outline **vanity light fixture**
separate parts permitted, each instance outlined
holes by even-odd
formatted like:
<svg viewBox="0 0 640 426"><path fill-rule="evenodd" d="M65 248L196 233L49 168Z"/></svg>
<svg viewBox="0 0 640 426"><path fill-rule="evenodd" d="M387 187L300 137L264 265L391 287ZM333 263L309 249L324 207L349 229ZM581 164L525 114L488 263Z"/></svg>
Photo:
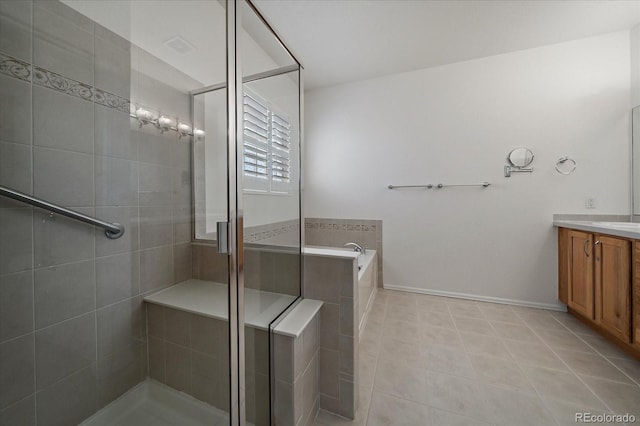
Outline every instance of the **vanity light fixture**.
<svg viewBox="0 0 640 426"><path fill-rule="evenodd" d="M178 133L179 139L185 136L192 136L196 139L204 137L205 133L202 129L193 129L192 125L182 122L177 119L165 114L159 114L155 113L150 109L143 107L136 106L131 103L130 117L136 119L140 128L144 125L150 124L159 129L161 134L167 131L174 131Z"/></svg>

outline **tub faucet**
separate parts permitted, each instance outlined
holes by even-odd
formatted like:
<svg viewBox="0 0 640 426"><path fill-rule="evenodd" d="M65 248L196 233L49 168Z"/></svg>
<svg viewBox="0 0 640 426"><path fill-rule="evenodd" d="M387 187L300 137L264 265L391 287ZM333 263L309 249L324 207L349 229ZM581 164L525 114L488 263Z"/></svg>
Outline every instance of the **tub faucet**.
<svg viewBox="0 0 640 426"><path fill-rule="evenodd" d="M366 248L365 248L354 242L349 242L344 245L344 247L353 247L354 251L364 254L366 253Z"/></svg>

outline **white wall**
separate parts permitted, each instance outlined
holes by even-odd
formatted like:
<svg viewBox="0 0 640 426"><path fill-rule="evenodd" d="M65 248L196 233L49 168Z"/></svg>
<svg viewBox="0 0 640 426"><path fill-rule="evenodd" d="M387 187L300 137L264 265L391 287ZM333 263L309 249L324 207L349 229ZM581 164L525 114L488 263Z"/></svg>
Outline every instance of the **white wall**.
<svg viewBox="0 0 640 426"><path fill-rule="evenodd" d="M322 89L305 94L305 216L312 217L383 219L385 285L516 300L534 304L557 305L557 268L556 233L551 224L553 213L629 214L629 181L630 35L627 31ZM503 175L506 154L516 146L530 147L535 153L534 174L519 173L507 179ZM388 190L387 184L465 183L491 181L490 188L455 188L439 190ZM569 176L560 175L553 170L556 159L567 154L577 161L577 170ZM586 210L584 200L588 195L597 199L597 210Z"/></svg>
<svg viewBox="0 0 640 426"><path fill-rule="evenodd" d="M640 24L630 30L630 50L631 72L631 104L633 107L640 105Z"/></svg>
<svg viewBox="0 0 640 426"><path fill-rule="evenodd" d="M640 106L640 24L631 29L630 36L630 52L631 74L631 106L634 108ZM636 120L636 124L632 124L632 130L635 135L632 139L633 146L633 162L636 166L632 169L633 193L633 215L640 215L640 128L637 127L640 122L640 111L635 111Z"/></svg>

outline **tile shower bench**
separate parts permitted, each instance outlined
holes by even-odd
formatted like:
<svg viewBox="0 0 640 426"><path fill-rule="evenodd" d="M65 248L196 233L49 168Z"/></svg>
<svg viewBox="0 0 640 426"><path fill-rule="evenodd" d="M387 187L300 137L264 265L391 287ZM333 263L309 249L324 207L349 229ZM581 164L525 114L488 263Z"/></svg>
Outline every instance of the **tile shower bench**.
<svg viewBox="0 0 640 426"><path fill-rule="evenodd" d="M145 302L151 303L223 321L228 321L228 285L214 282L194 279L190 279L145 297ZM246 288L244 293L245 313L245 325L261 330L267 330L270 322L282 312L295 300L295 296L273 293Z"/></svg>
<svg viewBox="0 0 640 426"><path fill-rule="evenodd" d="M229 376L228 351L228 285L210 281L190 279L143 298L147 304L147 323L149 338L149 371L151 378L184 392L225 411L229 410L227 397ZM296 426L311 424L319 407L319 392L318 379L321 301L305 299L297 303L274 328L274 354L275 382L274 414L279 424ZM269 357L256 355L269 353L269 324L295 300L295 296L267 292L246 288L245 293L245 324L247 419L254 425L269 425L269 401L259 397L269 394Z"/></svg>

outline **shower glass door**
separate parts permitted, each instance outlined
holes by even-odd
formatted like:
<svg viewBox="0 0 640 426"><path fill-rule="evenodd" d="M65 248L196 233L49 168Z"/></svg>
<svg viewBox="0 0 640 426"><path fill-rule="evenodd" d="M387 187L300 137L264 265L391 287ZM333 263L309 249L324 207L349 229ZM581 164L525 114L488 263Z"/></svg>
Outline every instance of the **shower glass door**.
<svg viewBox="0 0 640 426"><path fill-rule="evenodd" d="M194 0L0 0L0 425L28 425L267 425L272 422L273 370L269 330L285 309L300 296L300 66L248 1Z"/></svg>
<svg viewBox="0 0 640 426"><path fill-rule="evenodd" d="M300 128L300 65L252 5L245 1L239 2L241 38L240 43L242 84L241 88L242 134L239 140L238 195L242 208L242 245L239 249L243 254L242 286L241 290L244 324L243 328L244 360L245 410L247 423L259 426L274 424L295 424L300 421L292 414L303 411L291 406L294 381L276 380L278 368L290 366L277 366L273 360L274 340L270 334L272 326L282 314L301 294Z"/></svg>
<svg viewBox="0 0 640 426"><path fill-rule="evenodd" d="M235 40L227 38L227 27L234 28L235 2L172 0L154 1L0 0L0 186L107 223L117 223L124 227L124 235L110 239L103 228L0 195L0 425L98 425L239 424L237 302L237 252L234 233L217 236L215 222L234 224L236 219L235 149L236 91L232 85L202 101L209 115L197 115L192 93L218 83L226 87L227 75L235 75ZM211 181L211 209L201 210L194 184ZM205 175L195 174L194 164L206 157ZM199 217L205 222L204 237L195 225ZM223 252L220 242L229 243L231 255Z"/></svg>

